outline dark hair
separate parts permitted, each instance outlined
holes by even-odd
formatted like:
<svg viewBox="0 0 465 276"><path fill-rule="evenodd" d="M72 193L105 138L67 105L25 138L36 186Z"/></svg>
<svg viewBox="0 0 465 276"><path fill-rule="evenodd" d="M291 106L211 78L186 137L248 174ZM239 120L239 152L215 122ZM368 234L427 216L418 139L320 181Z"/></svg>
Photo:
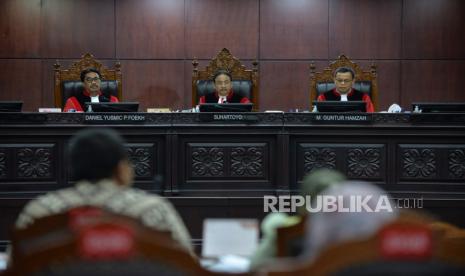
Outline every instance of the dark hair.
<svg viewBox="0 0 465 276"><path fill-rule="evenodd" d="M228 70L220 69L221 70L217 70L214 74L212 79L214 83L215 81L218 76L223 74L228 76L231 81L232 81L232 76L230 72Z"/></svg>
<svg viewBox="0 0 465 276"><path fill-rule="evenodd" d="M353 80L355 77L355 73L353 69L349 67L340 67L336 69L334 73L334 78L337 74L338 73L345 73L350 72Z"/></svg>
<svg viewBox="0 0 465 276"><path fill-rule="evenodd" d="M111 178L119 162L123 160L128 160L128 154L124 146L124 141L120 135L115 130L102 128L96 129L93 128L80 131L69 141L69 156L72 175L75 180L87 180L93 182L106 178Z"/></svg>
<svg viewBox="0 0 465 276"><path fill-rule="evenodd" d="M98 74L99 78L101 78L101 74L100 71L94 68L88 68L86 69L82 71L81 70L80 77L81 81L84 82L86 74L91 73L89 72L93 72L97 74Z"/></svg>

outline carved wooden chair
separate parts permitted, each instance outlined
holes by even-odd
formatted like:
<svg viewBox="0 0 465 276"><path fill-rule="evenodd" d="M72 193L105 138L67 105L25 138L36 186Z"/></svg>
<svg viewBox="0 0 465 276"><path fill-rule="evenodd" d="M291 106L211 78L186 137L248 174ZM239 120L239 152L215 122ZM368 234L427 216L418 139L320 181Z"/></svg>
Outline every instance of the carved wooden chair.
<svg viewBox="0 0 465 276"><path fill-rule="evenodd" d="M211 60L204 70L199 70L198 68L199 62L195 59L193 60L192 89L192 106L198 105L199 98L209 93L213 93L215 91L212 78L216 71L221 69L229 71L232 75L233 91L238 94L249 98L254 105L253 110L255 111L259 109L259 93L258 64L257 60L253 62L253 69L247 69L238 59L231 55L230 51L224 47L216 57Z"/></svg>
<svg viewBox="0 0 465 276"><path fill-rule="evenodd" d="M319 95L333 89L335 86L333 80L333 74L336 69L340 67L347 67L352 68L355 72L355 77L356 81L353 88L365 93L368 93L374 105L375 111L378 111L378 90L376 66L373 63L368 71L363 69L344 55L340 55L334 62L330 63L329 67L324 68L322 72L315 72L316 68L313 61L310 66L310 109L314 109L312 102L316 100Z"/></svg>
<svg viewBox="0 0 465 276"><path fill-rule="evenodd" d="M68 98L83 92L83 85L80 79L80 74L82 70L89 68L94 68L100 71L103 79L101 82L101 90L103 94L115 96L122 102L122 81L121 66L120 62L116 62L114 68L110 69L104 66L99 62L94 59L93 55L87 53L82 56L81 60L74 62L68 69L62 69L58 59L54 67L54 89L55 107L63 108Z"/></svg>

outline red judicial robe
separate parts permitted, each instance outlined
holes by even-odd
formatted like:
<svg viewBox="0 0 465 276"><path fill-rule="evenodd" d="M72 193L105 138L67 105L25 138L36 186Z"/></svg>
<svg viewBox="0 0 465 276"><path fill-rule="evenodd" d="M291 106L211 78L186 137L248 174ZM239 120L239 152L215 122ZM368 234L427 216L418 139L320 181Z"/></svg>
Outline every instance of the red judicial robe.
<svg viewBox="0 0 465 276"><path fill-rule="evenodd" d="M361 92L352 88L350 92L347 95L348 102L349 101L364 101L366 104L366 108L367 112L374 112L374 107L370 97L368 94ZM341 99L341 94L334 89L319 95L317 99L319 101L340 101Z"/></svg>
<svg viewBox="0 0 465 276"><path fill-rule="evenodd" d="M82 112L84 111L83 106L84 108L86 102L91 102L91 100L90 93L86 90L84 90L82 94L78 96L73 96L67 99L63 112L67 112L71 109L73 109L78 112ZM119 102L118 98L114 96L112 96L111 94L109 98L101 92L99 94L99 102Z"/></svg>

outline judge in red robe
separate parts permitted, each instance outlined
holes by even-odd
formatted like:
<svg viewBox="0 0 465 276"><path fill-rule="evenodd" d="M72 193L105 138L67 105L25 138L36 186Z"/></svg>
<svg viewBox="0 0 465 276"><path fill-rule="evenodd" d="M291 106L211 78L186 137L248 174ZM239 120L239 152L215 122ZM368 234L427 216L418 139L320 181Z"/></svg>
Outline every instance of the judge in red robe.
<svg viewBox="0 0 465 276"><path fill-rule="evenodd" d="M350 68L346 67L341 67L335 70L334 78L335 88L318 96L317 101L364 101L366 104L366 112L374 112L374 106L369 95L357 90L352 87L355 82L355 75L354 71Z"/></svg>
<svg viewBox="0 0 465 276"><path fill-rule="evenodd" d="M93 68L88 68L90 69L82 70L80 78L84 85L84 90L82 94L74 96L68 98L65 104L63 111L66 112L73 110L77 112L83 112L85 107L85 102L118 102L118 98L111 95L105 95L100 91L101 79L101 75L98 70Z"/></svg>
<svg viewBox="0 0 465 276"><path fill-rule="evenodd" d="M234 93L232 89L232 76L228 71L224 70L218 70L215 74L213 78L215 90L215 92L202 96L199 100L199 104L208 103L249 103L251 102L249 98L245 97L239 95Z"/></svg>

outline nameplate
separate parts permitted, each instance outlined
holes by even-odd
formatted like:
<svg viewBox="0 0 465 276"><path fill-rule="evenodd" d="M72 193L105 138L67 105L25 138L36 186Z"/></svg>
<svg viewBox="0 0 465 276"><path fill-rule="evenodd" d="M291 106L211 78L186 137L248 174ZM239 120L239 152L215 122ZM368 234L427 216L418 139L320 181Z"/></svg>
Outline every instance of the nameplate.
<svg viewBox="0 0 465 276"><path fill-rule="evenodd" d="M90 124L135 124L144 123L146 119L145 114L85 114L84 122Z"/></svg>
<svg viewBox="0 0 465 276"><path fill-rule="evenodd" d="M199 115L200 121L207 122L244 122L249 123L258 122L259 120L258 116L256 115L239 113L241 114L235 113L200 113Z"/></svg>
<svg viewBox="0 0 465 276"><path fill-rule="evenodd" d="M314 122L335 123L367 123L372 122L372 115L370 114L352 114L354 113L348 114L324 114L320 113L322 114L311 114L313 115L312 120Z"/></svg>

